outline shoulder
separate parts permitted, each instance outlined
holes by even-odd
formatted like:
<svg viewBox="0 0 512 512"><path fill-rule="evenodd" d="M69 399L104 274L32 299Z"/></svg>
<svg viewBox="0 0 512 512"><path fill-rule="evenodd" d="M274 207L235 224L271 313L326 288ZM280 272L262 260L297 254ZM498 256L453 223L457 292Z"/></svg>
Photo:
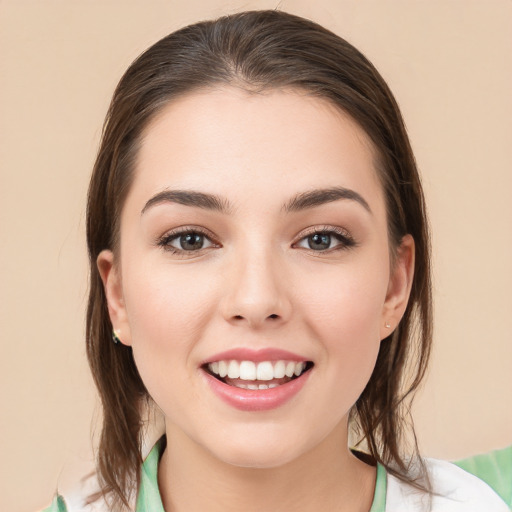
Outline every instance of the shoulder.
<svg viewBox="0 0 512 512"><path fill-rule="evenodd" d="M100 487L96 472L93 470L94 466L80 464L72 471L68 471L59 480L58 490L50 506L40 512L109 512L110 508L100 492ZM160 498L157 480L158 462L166 444L166 439L164 435L155 442L151 439L144 442L142 449L142 455L146 458L141 468L141 483L137 497L138 501L136 506L134 495L131 505L132 509L139 511L163 512ZM91 499L92 495L96 498Z"/></svg>
<svg viewBox="0 0 512 512"><path fill-rule="evenodd" d="M66 505L63 498L58 493L54 498L50 506L49 506L41 511L43 512L68 512Z"/></svg>
<svg viewBox="0 0 512 512"><path fill-rule="evenodd" d="M60 482L52 502L49 506L40 512L106 512L110 509L99 494L99 485L95 473L90 473L85 476L76 480L74 483L65 482ZM99 495L97 499L91 500L91 496Z"/></svg>
<svg viewBox="0 0 512 512"><path fill-rule="evenodd" d="M497 492L512 510L512 446L478 455L455 462L456 465L484 481Z"/></svg>
<svg viewBox="0 0 512 512"><path fill-rule="evenodd" d="M406 512L426 510L433 512L509 512L509 508L496 492L482 480L451 463L434 459L424 459L429 471L433 492L430 504L428 495L421 493L400 481L392 475L388 475L386 502L386 510L394 512Z"/></svg>
<svg viewBox="0 0 512 512"><path fill-rule="evenodd" d="M85 493L74 493L68 494L66 493L63 495L56 493L52 502L47 508L45 508L40 512L107 512L108 508L103 500L97 500L93 503L88 503L87 496Z"/></svg>

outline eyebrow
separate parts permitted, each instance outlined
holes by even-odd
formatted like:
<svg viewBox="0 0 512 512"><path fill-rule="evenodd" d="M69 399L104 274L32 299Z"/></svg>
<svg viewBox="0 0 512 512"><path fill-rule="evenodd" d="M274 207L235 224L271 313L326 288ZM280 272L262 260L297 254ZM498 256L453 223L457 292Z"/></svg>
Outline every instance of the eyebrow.
<svg viewBox="0 0 512 512"><path fill-rule="evenodd" d="M165 190L158 193L148 200L141 212L142 216L149 208L162 203L174 203L208 210L217 211L221 213L228 214L233 211L233 205L226 199L217 195L195 191L187 190ZM283 205L282 210L286 213L296 212L315 207L342 199L354 201L358 203L371 214L371 210L367 202L360 194L353 190L342 187L332 187L324 189L316 189L300 193L293 197L290 201Z"/></svg>
<svg viewBox="0 0 512 512"><path fill-rule="evenodd" d="M215 195L195 191L183 190L164 190L148 200L141 212L143 215L149 208L158 204L170 202L193 207L216 211L227 214L231 212L232 208L229 202L225 199Z"/></svg>
<svg viewBox="0 0 512 512"><path fill-rule="evenodd" d="M342 187L331 187L333 188L321 189L317 189L300 193L293 198L288 203L283 206L284 212L295 212L315 207L327 203L336 201L342 199L355 201L365 208L371 214L371 210L368 203L360 194L353 190Z"/></svg>

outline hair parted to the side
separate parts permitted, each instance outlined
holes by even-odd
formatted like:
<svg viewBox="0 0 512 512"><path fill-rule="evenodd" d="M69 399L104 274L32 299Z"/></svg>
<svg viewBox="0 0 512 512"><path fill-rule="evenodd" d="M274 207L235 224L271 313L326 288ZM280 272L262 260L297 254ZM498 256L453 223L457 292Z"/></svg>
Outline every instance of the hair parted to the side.
<svg viewBox="0 0 512 512"><path fill-rule="evenodd" d="M377 157L376 166L386 198L390 247L396 249L405 234L411 234L415 242L415 272L409 304L397 330L382 342L376 365L370 380L353 408L351 421L372 457L386 467L389 472L414 485L419 485L410 475L408 461L419 453L412 434L413 445L406 459L402 449L407 432L415 433L408 419L408 404L425 373L430 351L432 332L432 314L429 235L423 194L414 158L398 106L387 85L371 63L355 48L337 35L308 20L279 11L252 11L195 24L176 31L153 45L134 61L117 86L106 118L103 134L89 189L87 215L87 238L90 262L90 290L87 314L87 353L91 369L102 400L103 421L98 458L98 473L103 494L109 501L112 510L121 510L137 490L140 479L142 410L150 399L136 368L130 347L112 343L112 329L102 282L95 262L101 250L110 249L118 256L120 213L132 181L142 131L165 104L184 94L201 88L226 85L241 87L250 92L263 92L277 88L295 90L328 100L355 120L373 141ZM429 481L420 462L418 477Z"/></svg>

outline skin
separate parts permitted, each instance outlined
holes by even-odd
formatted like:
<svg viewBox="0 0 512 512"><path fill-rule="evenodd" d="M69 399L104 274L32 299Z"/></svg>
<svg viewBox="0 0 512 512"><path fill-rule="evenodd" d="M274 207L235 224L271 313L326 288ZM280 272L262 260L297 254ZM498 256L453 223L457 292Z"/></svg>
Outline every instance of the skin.
<svg viewBox="0 0 512 512"><path fill-rule="evenodd" d="M109 250L101 253L97 262L105 286L111 320L123 343L132 347L137 366L148 391L165 415L168 446L159 465L159 485L166 511L206 510L369 511L373 497L376 469L357 460L347 448L349 412L371 376L381 342L399 322L408 301L414 265L414 242L406 235L391 265L383 191L374 167L375 152L367 136L351 118L323 100L290 90L255 94L227 87L194 92L168 104L146 128L137 162L135 178L122 211L118 259ZM271 411L240 411L221 401L207 386L200 364L218 352L238 347L279 348L298 353L315 364L303 389L287 403ZM159 192L170 190L193 190L219 195L232 204L229 212L224 213L163 201L144 207ZM371 211L354 199L341 199L296 212L284 212L282 206L299 192L340 186L359 193ZM167 249L158 243L171 231L182 226L201 228L209 233L200 251L185 251L178 238L167 241ZM351 246L332 235L327 249L310 248L311 229L324 230L338 228L355 243ZM182 250L178 255L168 251L169 244Z"/></svg>

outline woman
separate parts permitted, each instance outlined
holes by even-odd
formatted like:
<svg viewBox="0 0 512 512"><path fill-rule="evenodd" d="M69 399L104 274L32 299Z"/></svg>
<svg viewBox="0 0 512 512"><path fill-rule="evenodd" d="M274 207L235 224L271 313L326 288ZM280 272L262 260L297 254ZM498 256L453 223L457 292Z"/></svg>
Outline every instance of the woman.
<svg viewBox="0 0 512 512"><path fill-rule="evenodd" d="M89 499L94 506L113 511L136 505L137 511L266 510L412 511L507 510L505 503L482 481L450 464L420 459L416 445L406 451L408 401L424 377L432 340L429 239L422 189L399 109L385 82L363 55L341 38L311 22L276 10L240 14L187 27L157 42L131 65L114 93L89 191L87 232L91 269L91 283L87 322L87 349L92 372L103 400L104 423L98 457L99 493ZM165 433L142 464L141 448L145 432L143 417L155 406L165 416ZM71 510L59 496L49 510ZM354 436L361 451L349 450L349 436Z"/></svg>

